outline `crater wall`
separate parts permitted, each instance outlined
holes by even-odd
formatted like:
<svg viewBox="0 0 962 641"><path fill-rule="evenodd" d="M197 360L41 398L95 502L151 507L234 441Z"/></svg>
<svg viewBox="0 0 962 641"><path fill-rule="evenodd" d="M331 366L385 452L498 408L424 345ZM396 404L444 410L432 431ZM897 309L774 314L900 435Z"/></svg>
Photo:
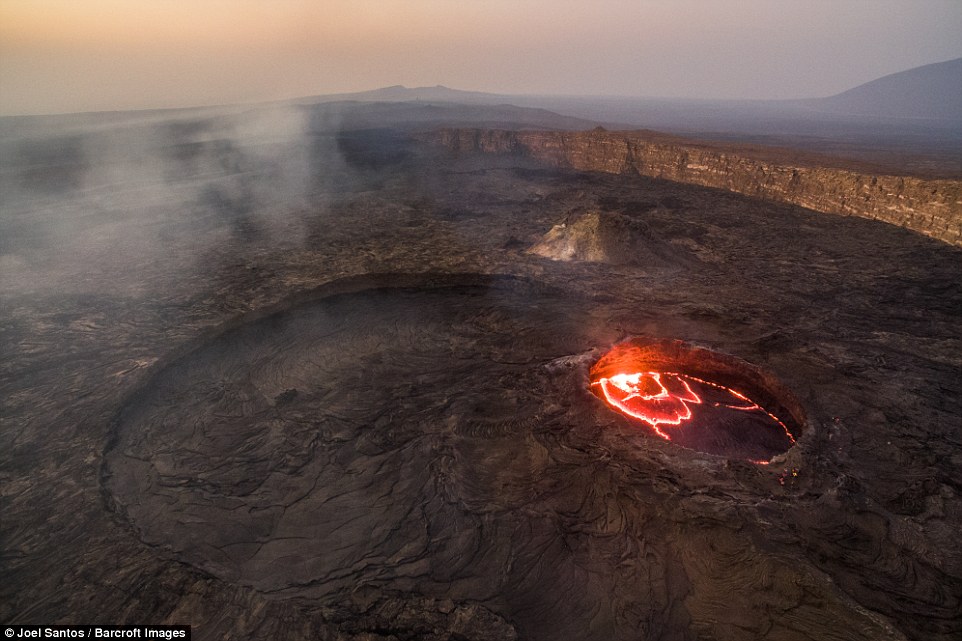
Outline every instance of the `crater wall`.
<svg viewBox="0 0 962 641"><path fill-rule="evenodd" d="M753 147L722 147L650 132L613 132L599 129L584 132L516 131L481 129L445 129L435 134L435 140L452 150L518 154L538 159L554 166L591 171L636 174L679 182L726 189L737 193L799 205L816 211L869 218L901 226L956 246L962 246L962 180L889 175L874 170L871 166L852 163L850 167L822 166L799 154L800 162L796 162L791 151Z"/></svg>

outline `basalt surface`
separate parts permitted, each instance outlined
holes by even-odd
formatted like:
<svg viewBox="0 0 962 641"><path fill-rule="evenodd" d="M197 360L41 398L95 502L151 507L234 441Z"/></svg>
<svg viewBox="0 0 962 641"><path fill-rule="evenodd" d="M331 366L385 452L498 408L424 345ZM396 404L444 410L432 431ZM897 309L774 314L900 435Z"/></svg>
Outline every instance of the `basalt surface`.
<svg viewBox="0 0 962 641"><path fill-rule="evenodd" d="M37 242L30 263L7 261L2 285L2 493L3 575L0 620L25 623L88 622L190 624L199 639L952 639L962 632L962 434L959 248L892 225L640 176L586 173L547 167L517 156L459 154L413 146L350 164L351 189L334 179L322 181L306 203L278 206L268 228L251 211L243 234L223 210L198 230L191 211L160 210L142 226L162 229L170 256L150 261L120 245L98 256L97 270L78 270L59 246ZM805 423L795 445L766 465L687 449L609 407L590 390L589 370L614 344L637 339L681 341L730 356L790 392ZM616 213L644 224L668 261L617 264L555 261L526 252L555 225L585 209Z"/></svg>

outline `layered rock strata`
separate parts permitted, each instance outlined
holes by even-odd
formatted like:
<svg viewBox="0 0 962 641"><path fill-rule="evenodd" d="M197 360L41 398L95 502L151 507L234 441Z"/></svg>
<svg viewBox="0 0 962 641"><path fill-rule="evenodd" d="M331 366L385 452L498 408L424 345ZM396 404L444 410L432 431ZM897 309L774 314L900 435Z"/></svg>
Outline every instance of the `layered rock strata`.
<svg viewBox="0 0 962 641"><path fill-rule="evenodd" d="M747 195L799 205L820 212L860 216L901 226L957 246L962 246L962 180L885 175L862 165L824 166L801 154L794 160L790 151L752 147L724 147L648 132L610 132L600 128L585 132L515 131L475 129L449 129L438 132L435 140L453 150L517 154L538 159L554 166L590 171L640 175L697 185L720 188ZM825 159L830 164L840 164L836 159Z"/></svg>

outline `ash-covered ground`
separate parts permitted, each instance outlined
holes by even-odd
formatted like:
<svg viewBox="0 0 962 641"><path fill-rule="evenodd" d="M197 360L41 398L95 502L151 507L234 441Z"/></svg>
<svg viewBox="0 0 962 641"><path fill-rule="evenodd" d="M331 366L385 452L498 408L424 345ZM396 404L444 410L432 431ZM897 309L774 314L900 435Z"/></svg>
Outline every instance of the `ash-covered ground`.
<svg viewBox="0 0 962 641"><path fill-rule="evenodd" d="M21 623L189 623L199 639L950 639L962 632L962 339L961 250L884 223L817 213L714 190L642 178L562 172L508 156L458 156L413 142L403 130L346 129L323 115L283 112L268 119L200 120L63 136L51 140L5 138L0 383L2 398L2 621ZM588 369L613 343L636 337L682 340L746 360L785 384L803 406L808 422L795 447L765 466L684 449L610 409L589 390ZM526 252L556 225L584 211L615 212L644 228L637 262L561 262ZM145 141L142 154L131 161L131 140Z"/></svg>

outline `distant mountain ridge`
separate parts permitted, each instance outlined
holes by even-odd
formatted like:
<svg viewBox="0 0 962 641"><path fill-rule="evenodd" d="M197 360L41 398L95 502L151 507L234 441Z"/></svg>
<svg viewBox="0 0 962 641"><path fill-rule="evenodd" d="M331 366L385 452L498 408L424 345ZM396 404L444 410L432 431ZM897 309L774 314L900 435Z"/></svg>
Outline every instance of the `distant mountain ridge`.
<svg viewBox="0 0 962 641"><path fill-rule="evenodd" d="M848 115L887 118L950 120L962 123L962 58L926 65L882 77L833 96L803 102L819 110Z"/></svg>
<svg viewBox="0 0 962 641"><path fill-rule="evenodd" d="M410 88L402 85L395 85L366 91L347 93L319 95L296 99L298 103L321 101L325 102L336 101L381 102L411 102L415 101L434 102L450 102L464 104L500 104L512 101L513 96L473 91L468 91L453 89L441 85Z"/></svg>
<svg viewBox="0 0 962 641"><path fill-rule="evenodd" d="M930 64L884 76L829 97L794 100L678 100L667 98L637 98L610 96L549 96L501 94L453 89L441 85L410 88L399 85L352 93L323 95L301 98L297 102L359 101L364 102L444 102L464 104L509 104L528 107L534 106L555 109L560 105L599 103L624 104L628 103L677 105L685 109L698 109L701 104L712 110L725 107L772 113L790 113L796 116L807 110L846 117L865 117L879 119L902 119L962 122L962 58ZM590 114L591 119L601 119L598 114ZM585 113L572 114L585 118Z"/></svg>

